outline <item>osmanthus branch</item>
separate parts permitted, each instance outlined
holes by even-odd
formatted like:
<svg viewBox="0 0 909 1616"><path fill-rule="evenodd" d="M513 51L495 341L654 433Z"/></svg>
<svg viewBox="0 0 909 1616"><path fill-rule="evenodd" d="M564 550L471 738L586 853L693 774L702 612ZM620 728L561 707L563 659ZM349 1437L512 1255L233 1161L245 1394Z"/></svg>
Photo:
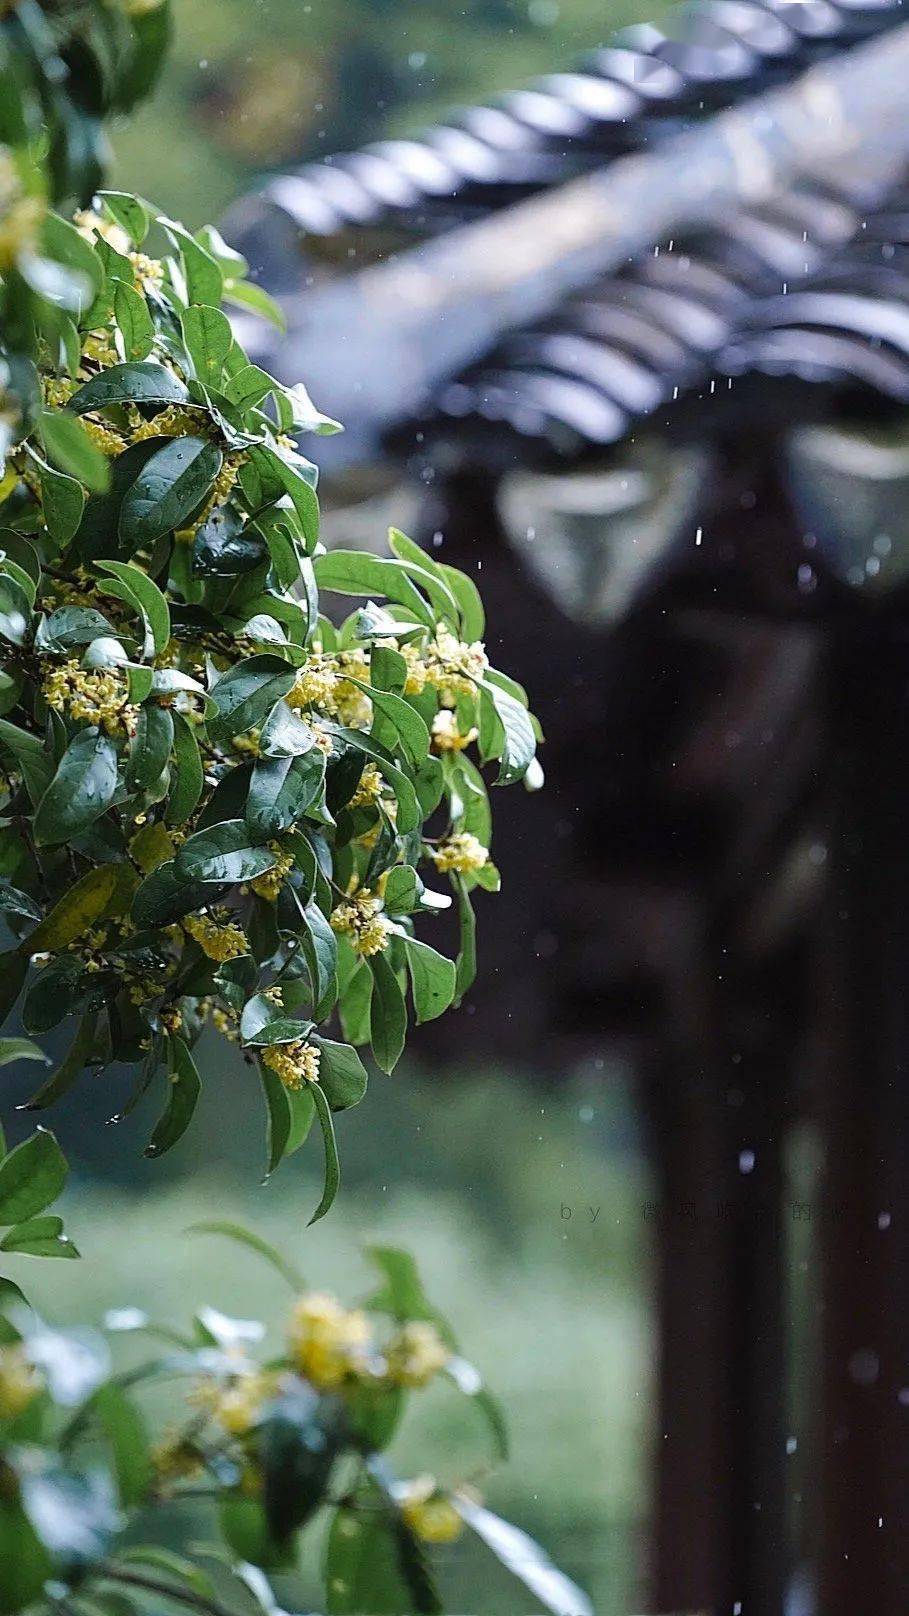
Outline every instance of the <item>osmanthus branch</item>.
<svg viewBox="0 0 909 1616"><path fill-rule="evenodd" d="M94 1573L92 1580L110 1582L123 1587L130 1587L150 1593L208 1616L240 1616L239 1612L213 1598L209 1598L190 1589L179 1587L145 1572L119 1566L111 1562L102 1562Z"/></svg>

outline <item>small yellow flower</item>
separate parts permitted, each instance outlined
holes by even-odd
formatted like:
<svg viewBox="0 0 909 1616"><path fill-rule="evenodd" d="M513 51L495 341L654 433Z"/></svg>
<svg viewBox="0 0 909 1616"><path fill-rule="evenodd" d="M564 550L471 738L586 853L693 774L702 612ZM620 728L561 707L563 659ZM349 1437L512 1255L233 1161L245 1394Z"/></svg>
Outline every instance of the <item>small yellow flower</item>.
<svg viewBox="0 0 909 1616"><path fill-rule="evenodd" d="M339 904L330 916L330 924L335 931L348 937L356 952L363 957L369 957L386 950L392 932L391 923L381 911L381 900L366 888L362 888Z"/></svg>
<svg viewBox="0 0 909 1616"><path fill-rule="evenodd" d="M44 681L43 692L48 705L61 714L67 713L73 719L102 727L110 735L122 732L132 735L139 709L129 701L128 681L120 668L83 669L77 661L72 659L50 670Z"/></svg>
<svg viewBox="0 0 909 1616"><path fill-rule="evenodd" d="M0 1348L0 1419L13 1420L27 1408L42 1389L42 1382L27 1358L20 1344L11 1344Z"/></svg>
<svg viewBox="0 0 909 1616"><path fill-rule="evenodd" d="M183 922L184 928L199 945L208 958L218 962L223 962L247 954L249 950L249 944L245 933L240 926L233 922L200 913L187 916Z"/></svg>
<svg viewBox="0 0 909 1616"><path fill-rule="evenodd" d="M167 1433L151 1448L151 1460L157 1482L161 1486L166 1486L170 1483L190 1479L202 1473L203 1465L201 1455L190 1440L178 1432L172 1431Z"/></svg>
<svg viewBox="0 0 909 1616"><path fill-rule="evenodd" d="M488 863L489 853L476 836L467 832L458 832L449 836L434 849L430 850L430 856L440 872L454 872L462 874L471 874L483 868Z"/></svg>
<svg viewBox="0 0 909 1616"><path fill-rule="evenodd" d="M350 807L366 807L371 806L380 798L383 787L383 779L375 764L369 763L364 769L356 790L350 802Z"/></svg>
<svg viewBox="0 0 909 1616"><path fill-rule="evenodd" d="M332 1296L321 1293L308 1293L301 1297L292 1311L289 1328L289 1343L291 1354L298 1369L315 1386L321 1389L337 1388L350 1375L358 1372L366 1359L371 1342L371 1327L367 1316L359 1310L348 1311Z"/></svg>
<svg viewBox="0 0 909 1616"><path fill-rule="evenodd" d="M435 1326L431 1322L411 1321L402 1326L387 1348L386 1355L389 1379L395 1384L406 1387L417 1388L426 1386L447 1363L450 1355Z"/></svg>
<svg viewBox="0 0 909 1616"><path fill-rule="evenodd" d="M337 716L337 707L334 694L337 681L337 676L334 660L316 650L302 669L297 673L294 685L285 697L286 702L294 709L317 707L329 716Z"/></svg>
<svg viewBox="0 0 909 1616"><path fill-rule="evenodd" d="M210 436L208 418L201 407L171 405L160 411L148 421L142 421L132 434L132 442L138 442L160 436L176 437L185 435L194 436Z"/></svg>
<svg viewBox="0 0 909 1616"><path fill-rule="evenodd" d="M431 733L432 747L436 752L455 751L462 751L476 739L478 732L474 726L467 732L460 731L455 713L444 707L432 720Z"/></svg>
<svg viewBox="0 0 909 1616"><path fill-rule="evenodd" d="M255 878L250 882L252 890L268 902L276 902L286 878L294 865L293 853L284 851L280 843L270 842L269 848L276 858L276 864L262 875Z"/></svg>
<svg viewBox="0 0 909 1616"><path fill-rule="evenodd" d="M448 1497L442 1492L433 1476L424 1475L409 1481L399 1495L399 1505L403 1520L417 1538L432 1544L444 1544L456 1541L463 1528L463 1523L460 1515Z"/></svg>
<svg viewBox="0 0 909 1616"><path fill-rule="evenodd" d="M199 1382L189 1394L190 1402L216 1420L229 1435L244 1436L256 1423L265 1404L275 1390L275 1377L251 1368L232 1375L227 1383L212 1379Z"/></svg>
<svg viewBox="0 0 909 1616"><path fill-rule="evenodd" d="M276 1073L284 1087L290 1090L299 1090L307 1083L318 1083L321 1050L301 1039L289 1043L264 1046L261 1056L263 1064Z"/></svg>

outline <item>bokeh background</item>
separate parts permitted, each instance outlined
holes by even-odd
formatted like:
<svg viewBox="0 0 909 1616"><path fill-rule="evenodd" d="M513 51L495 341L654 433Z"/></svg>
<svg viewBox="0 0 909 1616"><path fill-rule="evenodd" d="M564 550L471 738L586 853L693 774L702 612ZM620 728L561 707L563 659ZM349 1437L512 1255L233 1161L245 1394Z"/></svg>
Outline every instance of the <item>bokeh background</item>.
<svg viewBox="0 0 909 1616"><path fill-rule="evenodd" d="M68 1227L86 1254L80 1263L28 1266L28 1293L49 1318L99 1320L107 1308L139 1303L160 1320L184 1321L192 1302L207 1302L235 1315L279 1318L285 1302L279 1279L227 1242L183 1234L199 1218L237 1218L294 1253L309 1282L353 1297L370 1283L361 1248L375 1239L413 1250L431 1294L503 1401L513 1435L513 1462L484 1486L488 1502L536 1536L607 1616L633 1609L642 1594L648 1465L653 1443L652 1227L644 1214L650 1188L628 1072L607 1053L556 1069L501 1067L492 1035L458 1064L468 1005L426 1044L418 1036L392 1079L375 1074L365 1104L341 1120L344 1189L330 1217L314 1231L305 1226L322 1184L316 1138L261 1189L255 1159L264 1159L264 1117L254 1075L215 1037L201 1052L206 1098L187 1139L160 1165L140 1156L162 1097L154 1093L116 1130L104 1127L127 1093L109 1078L84 1082L52 1116L74 1168L67 1201ZM149 106L114 136L113 185L141 192L192 227L215 217L262 171L414 128L458 103L488 97L537 73L558 70L621 26L662 10L636 0L478 0L176 0L176 40L162 85ZM433 1392L394 1449L403 1474L431 1455L442 1477L463 1475L486 1461L483 1429L466 1427L457 1400ZM533 1607L530 1598L466 1541L445 1552L443 1580L451 1609L515 1616ZM495 928L484 949L483 923L497 903L520 912L521 891L508 882L500 899L479 895L482 979L523 970L522 959L500 944L516 927ZM312 1534L298 1577L278 1579L278 1597L290 1611L317 1608L318 1534ZM23 1099L30 1089L28 1070L4 1078ZM175 1544L187 1525L174 1517L168 1527Z"/></svg>

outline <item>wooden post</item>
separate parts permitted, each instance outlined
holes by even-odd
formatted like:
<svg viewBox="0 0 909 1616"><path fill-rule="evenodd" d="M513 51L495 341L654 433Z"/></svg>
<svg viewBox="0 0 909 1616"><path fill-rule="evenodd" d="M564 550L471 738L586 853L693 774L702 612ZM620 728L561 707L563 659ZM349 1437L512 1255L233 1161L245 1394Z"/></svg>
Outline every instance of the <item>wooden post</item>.
<svg viewBox="0 0 909 1616"><path fill-rule="evenodd" d="M904 1616L909 1604L909 1193L909 637L901 624L884 621L841 636L832 660L830 734L834 834L829 908L822 938L828 964L826 998L819 1011L830 1025L829 1059L820 1097L826 1166L822 1229L824 1256L821 1542L817 1609L825 1616L854 1616L865 1609L877 1616Z"/></svg>

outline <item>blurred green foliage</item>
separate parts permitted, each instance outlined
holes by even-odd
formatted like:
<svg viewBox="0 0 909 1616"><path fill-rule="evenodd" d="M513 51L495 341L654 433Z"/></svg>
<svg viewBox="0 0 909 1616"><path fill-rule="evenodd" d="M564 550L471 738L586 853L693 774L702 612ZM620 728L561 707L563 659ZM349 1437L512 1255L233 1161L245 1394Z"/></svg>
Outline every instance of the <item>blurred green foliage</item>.
<svg viewBox="0 0 909 1616"><path fill-rule="evenodd" d="M481 0L448 0L174 0L175 38L163 82L150 105L113 134L115 165L111 183L154 195L160 205L192 226L217 217L263 168L295 163L424 125L457 107L519 86L536 74L563 69L580 53L604 42L617 27L663 13L665 0Z"/></svg>
<svg viewBox="0 0 909 1616"><path fill-rule="evenodd" d="M161 1318L183 1320L189 1296L240 1316L278 1317L285 1301L280 1281L251 1256L215 1238L181 1233L199 1218L238 1218L296 1258L309 1284L353 1298L370 1284L360 1250L373 1239L411 1248L432 1297L457 1322L462 1347L503 1400L512 1435L513 1459L488 1488L488 1502L544 1541L559 1565L588 1591L600 1616L620 1616L639 1601L652 1366L648 1310L650 1275L641 1214L649 1193L621 1073L591 1070L564 1077L549 1092L513 1073L402 1070L394 1079L376 1078L369 1106L351 1113L345 1154L346 1186L329 1219L307 1232L303 1227L320 1168L316 1148L286 1162L264 1190L253 1181L246 1149L239 1169L230 1157L258 1121L256 1082L239 1061L232 1075L224 1071L224 1046L213 1039L206 1053L222 1067L191 1132L163 1164L136 1163L128 1140L119 1141L118 1160L130 1159L130 1185L91 1182L72 1147L75 1184L63 1202L82 1263L28 1265L28 1293L49 1319L96 1321L107 1307L139 1304ZM402 1473L430 1457L442 1478L481 1463L486 1451L482 1424L467 1427L458 1400L441 1389L426 1394L393 1446ZM447 1608L517 1616L530 1606L464 1539L441 1557ZM315 1608L319 1544L314 1535L300 1579L278 1581L278 1597L287 1610ZM77 1145L61 1109L59 1130L68 1147ZM182 1522L171 1514L172 1540L177 1543ZM89 1147L96 1132L89 1124L82 1136Z"/></svg>

